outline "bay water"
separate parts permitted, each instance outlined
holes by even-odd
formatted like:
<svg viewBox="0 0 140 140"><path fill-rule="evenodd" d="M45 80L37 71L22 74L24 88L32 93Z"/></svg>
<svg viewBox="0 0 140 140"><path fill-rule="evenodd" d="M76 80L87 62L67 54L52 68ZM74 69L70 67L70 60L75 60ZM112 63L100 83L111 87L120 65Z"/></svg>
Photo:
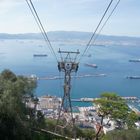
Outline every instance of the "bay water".
<svg viewBox="0 0 140 140"><path fill-rule="evenodd" d="M99 97L101 93L106 92L114 92L122 96L135 96L140 97L140 79L127 79L126 76L140 76L140 64L138 61L137 63L129 62L130 59L140 59L140 46L97 46L91 46L87 53L81 60L79 64L79 69L76 75L95 74L106 74L106 76L96 77L72 78L71 87L72 85L71 94L72 98L95 97ZM0 40L0 71L3 71L4 69L8 69L12 70L15 74L29 76L34 74L38 77L46 77L63 76L63 73L59 73L57 66L57 62L47 46L42 40L18 40L13 39L9 40ZM59 80L38 80L37 87L35 94L38 96L48 95L61 96L63 95L63 79ZM52 42L52 45L60 61L60 57L58 51L60 47L62 49L60 50L77 51L78 48L81 54L86 47L82 44L76 44L64 43L59 41L57 42ZM96 64L98 68L89 67L85 66L85 63ZM47 57L34 57L33 54L47 54ZM92 57L88 57L89 53Z"/></svg>

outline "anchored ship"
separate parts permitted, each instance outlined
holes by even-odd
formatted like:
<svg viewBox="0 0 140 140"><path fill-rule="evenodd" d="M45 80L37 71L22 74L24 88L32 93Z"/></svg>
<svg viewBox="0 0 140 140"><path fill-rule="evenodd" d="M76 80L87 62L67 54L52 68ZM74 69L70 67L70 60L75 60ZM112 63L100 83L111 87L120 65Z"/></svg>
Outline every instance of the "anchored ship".
<svg viewBox="0 0 140 140"><path fill-rule="evenodd" d="M140 62L140 59L130 59L129 62Z"/></svg>
<svg viewBox="0 0 140 140"><path fill-rule="evenodd" d="M45 54L34 54L33 57L47 57L49 55Z"/></svg>
<svg viewBox="0 0 140 140"><path fill-rule="evenodd" d="M140 76L128 76L125 78L130 79L140 79Z"/></svg>
<svg viewBox="0 0 140 140"><path fill-rule="evenodd" d="M96 68L99 67L95 64L91 64L85 63L85 66Z"/></svg>

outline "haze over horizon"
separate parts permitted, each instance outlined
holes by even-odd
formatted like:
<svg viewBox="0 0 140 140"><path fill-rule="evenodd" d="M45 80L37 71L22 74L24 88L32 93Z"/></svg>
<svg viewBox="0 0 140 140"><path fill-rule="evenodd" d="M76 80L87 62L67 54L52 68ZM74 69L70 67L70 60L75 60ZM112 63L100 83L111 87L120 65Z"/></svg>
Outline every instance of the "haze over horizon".
<svg viewBox="0 0 140 140"><path fill-rule="evenodd" d="M63 0L58 1L56 0L51 1L47 0L33 0L35 6L41 19L46 31L75 31L90 32L94 31L110 0L71 0L67 1ZM3 33L17 34L18 33L36 33L40 32L30 12L25 0L1 0L0 5L0 15L1 19L0 26L0 32ZM118 7L103 30L101 34L110 35L125 36L129 36L140 37L140 31L138 30L140 26L140 20L139 16L140 10L139 5L140 7L140 1L134 0L124 0L120 2ZM118 1L116 0L113 5Z"/></svg>

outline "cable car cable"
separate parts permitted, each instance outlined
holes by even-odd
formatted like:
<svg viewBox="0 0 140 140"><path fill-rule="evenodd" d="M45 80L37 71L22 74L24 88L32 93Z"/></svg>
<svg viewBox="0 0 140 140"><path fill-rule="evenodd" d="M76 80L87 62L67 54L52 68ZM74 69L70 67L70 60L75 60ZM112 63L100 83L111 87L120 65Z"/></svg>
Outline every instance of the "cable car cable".
<svg viewBox="0 0 140 140"><path fill-rule="evenodd" d="M80 62L82 58L85 54L87 50L88 48L89 50L90 44L92 40L96 34L96 33L102 22L109 9L111 5L114 0L111 0L104 13L97 26L90 39L86 46L85 50L84 51L79 60L79 62Z"/></svg>
<svg viewBox="0 0 140 140"><path fill-rule="evenodd" d="M95 37L92 44L94 45L94 44L96 40L99 36L101 32L105 26L112 15L120 2L120 0L118 0L118 1L113 9L104 23L98 33ZM87 51L88 51L88 50L87 49Z"/></svg>
<svg viewBox="0 0 140 140"><path fill-rule="evenodd" d="M54 50L49 39L47 34L40 19L36 10L33 4L32 0L28 0L30 1L26 0L27 3L29 8L30 8L31 12L33 15L38 25L39 25L39 29L41 29L41 31L44 35L42 36L46 38L44 38L45 40L49 45L49 47L57 62L58 62L58 60Z"/></svg>

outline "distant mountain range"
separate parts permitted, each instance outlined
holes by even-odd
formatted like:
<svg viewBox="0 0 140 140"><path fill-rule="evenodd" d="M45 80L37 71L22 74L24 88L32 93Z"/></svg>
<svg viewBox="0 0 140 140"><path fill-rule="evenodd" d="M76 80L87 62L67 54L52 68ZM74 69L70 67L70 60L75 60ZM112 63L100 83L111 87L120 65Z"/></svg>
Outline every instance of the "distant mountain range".
<svg viewBox="0 0 140 140"><path fill-rule="evenodd" d="M51 41L60 41L72 43L82 44L88 42L91 37L92 33L88 32L84 32L70 31L52 31L47 33L48 36ZM97 39L95 43L98 45L129 45L136 46L140 45L140 37L134 37L118 36L100 35ZM0 33L0 39L43 39L41 33L34 33L16 34L12 34ZM91 44L92 46L92 41Z"/></svg>

